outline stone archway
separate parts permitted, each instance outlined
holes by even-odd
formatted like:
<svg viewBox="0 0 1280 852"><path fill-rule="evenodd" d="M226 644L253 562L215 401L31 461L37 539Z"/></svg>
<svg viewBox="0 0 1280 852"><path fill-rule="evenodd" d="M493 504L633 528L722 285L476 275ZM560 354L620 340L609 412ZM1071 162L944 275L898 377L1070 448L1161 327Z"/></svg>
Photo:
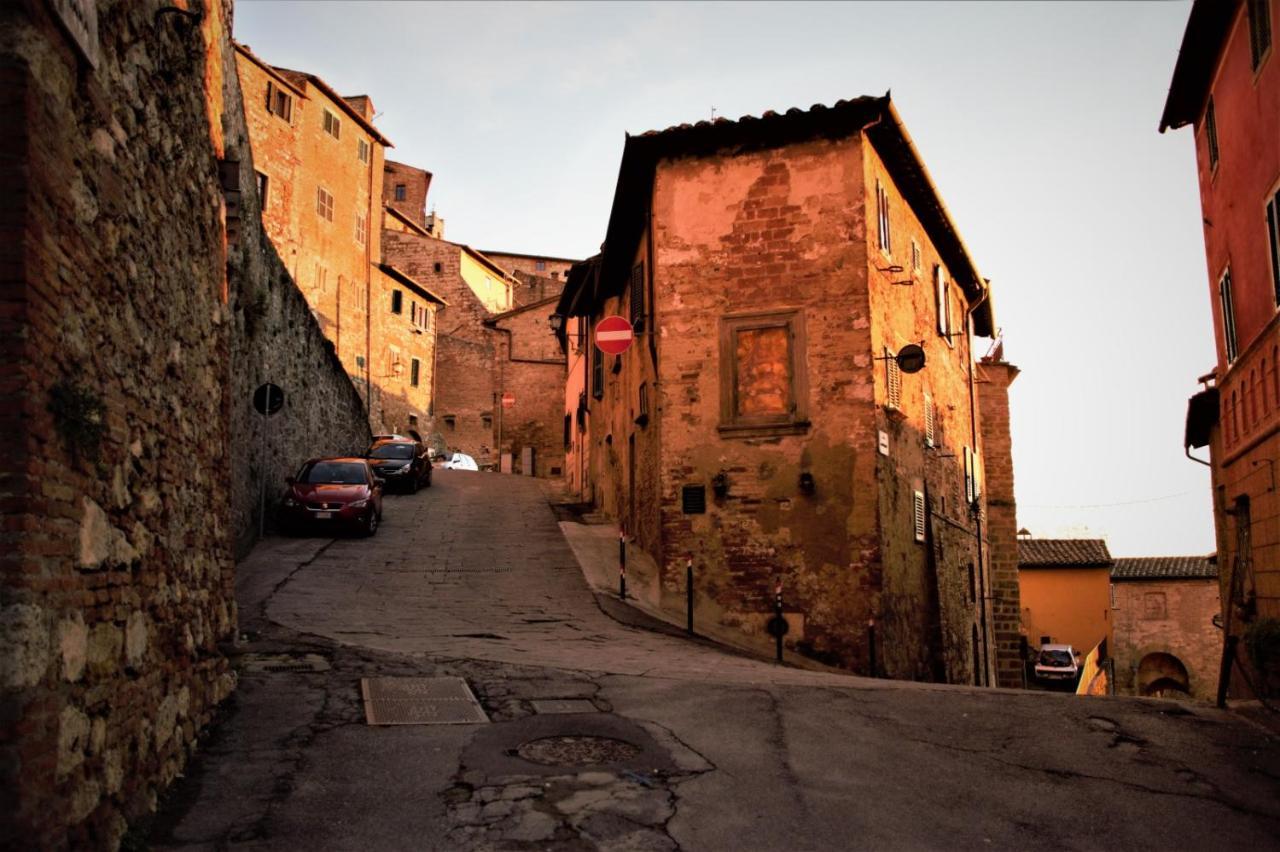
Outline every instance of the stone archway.
<svg viewBox="0 0 1280 852"><path fill-rule="evenodd" d="M1157 652L1146 655L1139 664L1136 680L1137 691L1140 695L1147 696L1176 698L1190 696L1190 684L1189 675L1184 664L1174 655L1164 652Z"/></svg>

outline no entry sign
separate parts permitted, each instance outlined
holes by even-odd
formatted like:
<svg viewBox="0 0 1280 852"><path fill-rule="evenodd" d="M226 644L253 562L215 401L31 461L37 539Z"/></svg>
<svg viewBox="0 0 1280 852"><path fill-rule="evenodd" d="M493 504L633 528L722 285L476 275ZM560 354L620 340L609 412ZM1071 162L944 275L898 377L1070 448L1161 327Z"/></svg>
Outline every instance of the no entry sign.
<svg viewBox="0 0 1280 852"><path fill-rule="evenodd" d="M598 348L604 353L615 355L625 352L632 344L634 337L632 325L625 317L613 315L603 319L597 324L595 334L595 341Z"/></svg>

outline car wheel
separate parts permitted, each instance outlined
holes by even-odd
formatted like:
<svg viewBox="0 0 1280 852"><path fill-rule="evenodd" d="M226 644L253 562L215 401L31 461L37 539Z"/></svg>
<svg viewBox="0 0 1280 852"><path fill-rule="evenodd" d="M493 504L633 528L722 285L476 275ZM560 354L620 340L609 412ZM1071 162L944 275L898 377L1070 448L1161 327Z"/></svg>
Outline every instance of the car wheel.
<svg viewBox="0 0 1280 852"><path fill-rule="evenodd" d="M376 534L380 520L379 513L371 509L364 525L364 535L370 538Z"/></svg>

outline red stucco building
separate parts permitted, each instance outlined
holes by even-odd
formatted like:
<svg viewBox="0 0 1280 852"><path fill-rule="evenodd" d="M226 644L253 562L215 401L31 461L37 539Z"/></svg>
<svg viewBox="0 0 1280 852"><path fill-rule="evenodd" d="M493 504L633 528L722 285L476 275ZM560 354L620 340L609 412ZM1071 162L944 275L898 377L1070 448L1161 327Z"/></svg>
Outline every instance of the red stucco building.
<svg viewBox="0 0 1280 852"><path fill-rule="evenodd" d="M1280 618L1280 498L1275 471L1280 458L1280 202L1280 60L1275 59L1274 30L1280 19L1280 0L1199 0L1193 5L1159 130L1193 126L1218 362L1201 380L1206 386L1190 400L1185 443L1188 451L1209 446L1226 644L1233 666L1224 665L1219 694L1251 695L1267 689L1264 673L1250 665L1247 650L1264 625Z"/></svg>

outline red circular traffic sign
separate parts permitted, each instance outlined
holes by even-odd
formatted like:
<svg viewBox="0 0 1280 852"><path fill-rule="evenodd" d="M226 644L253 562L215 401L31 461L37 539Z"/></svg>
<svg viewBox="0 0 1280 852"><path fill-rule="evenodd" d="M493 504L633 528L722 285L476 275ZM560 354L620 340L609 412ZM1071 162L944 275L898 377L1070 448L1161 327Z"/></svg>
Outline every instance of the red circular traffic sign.
<svg viewBox="0 0 1280 852"><path fill-rule="evenodd" d="M613 315L603 319L596 325L595 340L597 346L603 353L615 355L625 352L632 344L634 337L633 329L631 323L624 317Z"/></svg>

